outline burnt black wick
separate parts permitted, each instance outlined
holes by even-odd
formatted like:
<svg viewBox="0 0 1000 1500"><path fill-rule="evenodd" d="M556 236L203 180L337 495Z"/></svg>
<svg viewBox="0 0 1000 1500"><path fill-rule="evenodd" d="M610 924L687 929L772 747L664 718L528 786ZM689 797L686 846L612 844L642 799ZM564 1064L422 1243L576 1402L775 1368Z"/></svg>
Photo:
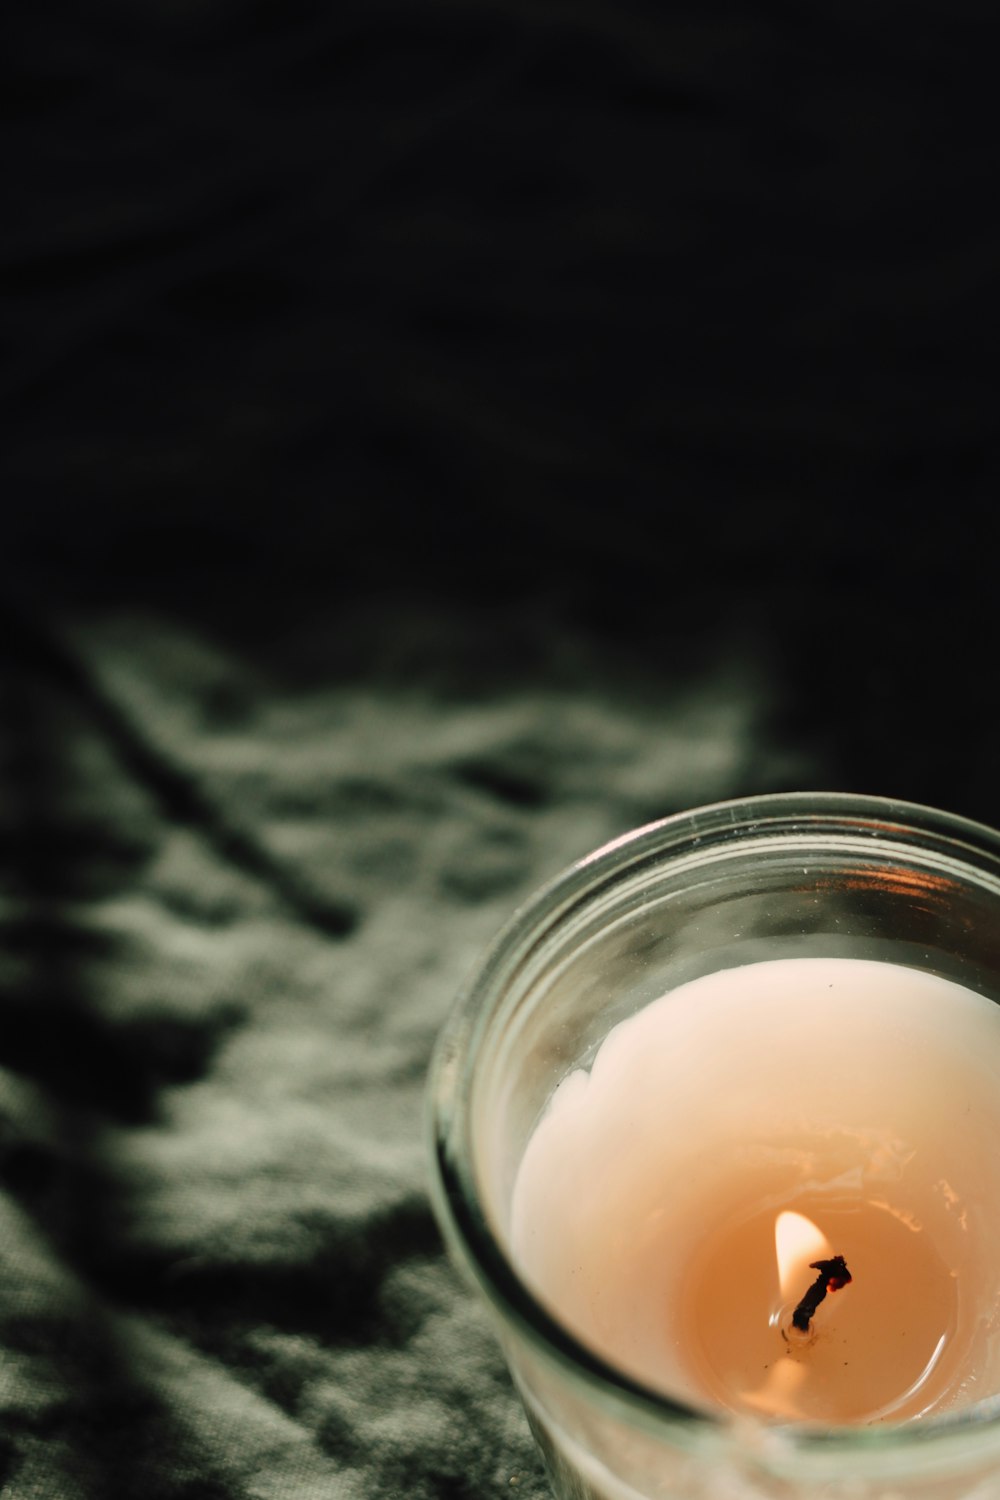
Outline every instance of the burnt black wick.
<svg viewBox="0 0 1000 1500"><path fill-rule="evenodd" d="M837 1255L830 1259L810 1263L810 1269L818 1269L819 1275L800 1301L792 1316L792 1326L801 1332L807 1332L813 1315L828 1293L840 1290L853 1280L843 1256Z"/></svg>

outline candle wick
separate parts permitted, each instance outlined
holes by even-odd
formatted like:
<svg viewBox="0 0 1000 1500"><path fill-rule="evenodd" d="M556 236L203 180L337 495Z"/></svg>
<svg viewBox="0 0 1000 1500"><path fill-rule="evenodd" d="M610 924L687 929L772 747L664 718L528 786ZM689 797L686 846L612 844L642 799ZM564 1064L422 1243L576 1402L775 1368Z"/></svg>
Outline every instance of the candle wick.
<svg viewBox="0 0 1000 1500"><path fill-rule="evenodd" d="M808 1332L813 1315L828 1293L838 1291L851 1282L853 1278L842 1255L810 1263L810 1269L816 1269L819 1274L799 1303L792 1316L792 1326L801 1332Z"/></svg>

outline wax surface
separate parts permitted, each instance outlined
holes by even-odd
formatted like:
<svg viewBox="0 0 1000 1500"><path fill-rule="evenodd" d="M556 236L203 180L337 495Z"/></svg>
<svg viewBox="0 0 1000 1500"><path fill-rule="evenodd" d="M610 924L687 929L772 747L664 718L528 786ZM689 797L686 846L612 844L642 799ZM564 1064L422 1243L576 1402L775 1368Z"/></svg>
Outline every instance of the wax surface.
<svg viewBox="0 0 1000 1500"><path fill-rule="evenodd" d="M1000 1219L1000 1012L990 1001L951 981L903 966L857 959L795 958L726 970L679 987L611 1031L592 1063L565 1078L532 1136L516 1178L509 1233L514 1259L539 1296L581 1339L631 1376L695 1404L827 1424L900 1421L974 1401L999 1389ZM854 1281L819 1307L804 1348L785 1338L791 1305L783 1307L774 1247L774 1220L788 1208L808 1216L851 1266ZM802 1269L800 1295L817 1273Z"/></svg>

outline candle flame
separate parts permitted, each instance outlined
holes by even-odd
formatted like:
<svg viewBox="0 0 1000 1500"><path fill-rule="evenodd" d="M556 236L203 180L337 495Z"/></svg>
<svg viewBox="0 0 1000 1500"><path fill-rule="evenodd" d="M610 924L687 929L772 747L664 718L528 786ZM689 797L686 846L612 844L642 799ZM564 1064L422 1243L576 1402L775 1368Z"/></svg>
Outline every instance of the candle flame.
<svg viewBox="0 0 1000 1500"><path fill-rule="evenodd" d="M775 1247L781 1296L786 1300L797 1298L811 1279L810 1266L812 1262L830 1258L833 1253L831 1245L816 1225L804 1215L790 1211L783 1211L778 1215L775 1225Z"/></svg>

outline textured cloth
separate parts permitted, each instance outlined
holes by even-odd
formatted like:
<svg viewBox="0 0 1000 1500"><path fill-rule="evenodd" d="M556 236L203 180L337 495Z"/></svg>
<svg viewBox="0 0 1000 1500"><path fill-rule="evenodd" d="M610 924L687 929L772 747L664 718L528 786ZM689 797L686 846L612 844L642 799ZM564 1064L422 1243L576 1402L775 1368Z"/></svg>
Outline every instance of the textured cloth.
<svg viewBox="0 0 1000 1500"><path fill-rule="evenodd" d="M12 684L5 725L4 841L16 857L4 887L0 1301L6 1489L12 1500L49 1496L440 1497L544 1494L540 1468L484 1315L445 1261L427 1203L424 1093L431 1047L459 983L494 930L537 883L623 829L692 803L786 784L799 769L767 732L769 688L759 669L721 660L688 677L645 679L625 659L547 629L527 681L482 666L515 631L502 617L428 616L403 639L391 620L340 622L369 666L357 680L301 668L328 658L319 623L266 659L165 620L117 612L22 632L22 669Z"/></svg>

